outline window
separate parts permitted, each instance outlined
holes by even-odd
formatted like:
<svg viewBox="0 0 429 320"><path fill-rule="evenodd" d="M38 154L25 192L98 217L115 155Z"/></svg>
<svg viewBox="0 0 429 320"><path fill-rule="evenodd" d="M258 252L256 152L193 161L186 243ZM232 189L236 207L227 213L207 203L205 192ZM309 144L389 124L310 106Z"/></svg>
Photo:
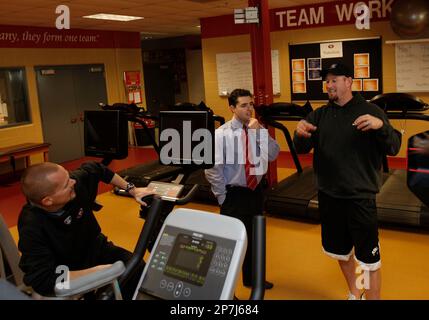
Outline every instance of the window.
<svg viewBox="0 0 429 320"><path fill-rule="evenodd" d="M30 120L29 111L28 92L26 83L25 70L24 68L0 68L0 128L8 126L18 125L24 123L28 123Z"/></svg>

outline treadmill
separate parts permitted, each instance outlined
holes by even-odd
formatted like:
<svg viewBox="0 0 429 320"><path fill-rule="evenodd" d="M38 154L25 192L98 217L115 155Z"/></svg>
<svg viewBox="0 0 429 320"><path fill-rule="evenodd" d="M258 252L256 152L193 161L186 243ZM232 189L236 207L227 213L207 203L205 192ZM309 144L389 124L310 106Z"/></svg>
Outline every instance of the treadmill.
<svg viewBox="0 0 429 320"><path fill-rule="evenodd" d="M129 182L133 183L138 187L146 187L150 182L155 180L162 181L169 181L183 171L181 168L176 166L168 166L160 164L158 160L150 162L123 170L117 173L122 177ZM157 121L158 117L151 115L143 108L139 107L135 104L116 103L111 105L101 104L100 105L103 110L118 110L125 113L127 120L131 122L139 123L148 137L155 150L159 156L159 147L154 137L146 124L145 120L149 119ZM116 187L113 192L118 195L129 195L126 191Z"/></svg>
<svg viewBox="0 0 429 320"><path fill-rule="evenodd" d="M178 174L184 173L183 167L177 166L163 165L159 160L155 160L123 170L117 173L126 180L133 183L138 187L146 187L152 181L161 181L168 182L176 178ZM140 123L159 157L160 150L155 138L150 131L146 124L145 119L151 119L157 121L159 117L148 113L144 109L132 104L117 103L112 105L102 105L103 110L121 110L127 113L128 121ZM188 192L195 184L199 184L199 189L194 196L194 200L206 203L217 203L216 197L212 194L210 184L205 177L204 169L198 169L187 175L184 184L184 192ZM213 114L213 111L202 102L198 105L188 102L177 104L173 106L169 106L165 111L206 111L210 113L214 122L220 125L224 124L225 120L223 117ZM129 196L126 191L116 187L113 193L123 196Z"/></svg>
<svg viewBox="0 0 429 320"><path fill-rule="evenodd" d="M313 109L308 101L304 106L293 103L278 102L267 106L263 106L256 107L256 111L262 121L266 124L282 131L285 137L297 171L290 176L284 179L267 191L266 196L265 209L266 213L282 217L293 218L315 223L319 222L318 201L317 197L318 191L315 182L315 175L312 167L307 167L303 169L301 165L289 131L280 121L299 121L305 118Z"/></svg>
<svg viewBox="0 0 429 320"><path fill-rule="evenodd" d="M384 161L383 185L377 196L378 221L385 225L391 225L403 227L412 227L429 230L429 208L407 187L407 170L400 169L392 170L388 170L387 161ZM389 119L412 120L429 121L429 114L424 113L429 110L429 105L424 102L420 99L412 95L404 93L388 93L375 96L369 101L383 109Z"/></svg>
<svg viewBox="0 0 429 320"><path fill-rule="evenodd" d="M184 192L188 192L195 184L199 184L199 188L193 197L193 201L202 203L215 204L217 205L217 200L211 190L211 185L206 178L205 174L203 169L197 169L190 173L186 178L184 182ZM198 105L191 103L183 103L177 104L169 108L169 111L206 111L210 113L215 125L222 126L225 122L225 118L221 116L214 114L213 111L202 102Z"/></svg>
<svg viewBox="0 0 429 320"><path fill-rule="evenodd" d="M428 150L424 151L421 145L416 143L415 137L417 137L422 141L429 145L429 129L428 131L420 133L414 136L410 137L408 141L407 158L407 184L409 188L422 202L427 207L429 207L429 155Z"/></svg>

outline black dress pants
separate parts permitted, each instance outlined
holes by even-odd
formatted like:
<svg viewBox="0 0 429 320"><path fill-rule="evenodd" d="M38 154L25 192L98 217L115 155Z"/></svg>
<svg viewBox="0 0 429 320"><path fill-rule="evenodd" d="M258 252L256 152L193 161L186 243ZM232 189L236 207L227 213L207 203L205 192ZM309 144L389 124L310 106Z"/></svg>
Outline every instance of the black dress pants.
<svg viewBox="0 0 429 320"><path fill-rule="evenodd" d="M231 186L227 186L227 192L225 200L221 206L220 213L227 216L235 217L242 221L246 228L248 244L242 269L243 279L243 284L249 287L252 283L252 250L253 246L252 239L253 217L257 215L262 215L263 213L264 196L262 184L261 182L255 190L243 187Z"/></svg>

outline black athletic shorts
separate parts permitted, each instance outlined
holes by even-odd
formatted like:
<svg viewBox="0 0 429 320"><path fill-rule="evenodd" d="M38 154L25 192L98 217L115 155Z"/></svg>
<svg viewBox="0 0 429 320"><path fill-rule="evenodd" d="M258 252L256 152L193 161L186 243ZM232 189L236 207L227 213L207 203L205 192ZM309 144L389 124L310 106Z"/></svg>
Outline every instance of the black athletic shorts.
<svg viewBox="0 0 429 320"><path fill-rule="evenodd" d="M365 266L367 270L377 270L380 266L380 254L378 234L377 209L375 199L344 199L332 197L320 191L318 195L319 209L321 218L322 234L322 245L325 252L329 255L340 260L348 260L354 247L356 259Z"/></svg>

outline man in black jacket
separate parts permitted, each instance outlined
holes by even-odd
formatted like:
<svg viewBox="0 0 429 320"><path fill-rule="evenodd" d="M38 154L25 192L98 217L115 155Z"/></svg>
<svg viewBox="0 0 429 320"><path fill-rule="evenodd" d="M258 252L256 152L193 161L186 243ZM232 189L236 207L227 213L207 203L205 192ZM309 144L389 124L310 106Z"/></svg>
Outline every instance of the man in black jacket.
<svg viewBox="0 0 429 320"><path fill-rule="evenodd" d="M314 159L313 163L319 191L318 198L322 229L322 244L324 252L338 261L349 288L349 299L357 299L361 297L362 281L368 299L379 299L381 283L380 263L380 252L378 236L377 213L375 199L381 185L381 169L384 154L395 155L399 152L401 141L401 134L392 127L384 113L378 106L369 103L359 94L352 95L352 73L348 67L342 64L335 64L322 71L322 77L326 80L329 99L329 103L309 114L306 119L299 122L295 133L294 142L298 153L307 153L314 147ZM364 276L357 278L356 271L364 271ZM356 269L355 259L359 265Z"/></svg>
<svg viewBox="0 0 429 320"><path fill-rule="evenodd" d="M44 295L53 295L56 282L59 276L59 265L68 270L71 279L102 269L119 260L126 262L131 258L131 252L116 246L103 235L99 225L93 213L93 208L97 193L98 183L102 181L127 190L141 204L145 205L140 199L144 196L149 194L145 188L137 188L129 183L100 163L90 162L84 164L78 169L70 173L61 166L56 164L47 162L29 167L23 174L21 181L22 185L22 190L28 201L21 211L18 222L19 240L18 247L22 254L20 262L20 267L25 274L24 279L25 284L32 287L38 293ZM122 288L124 298L130 298L137 284L134 280L128 281L129 285Z"/></svg>

